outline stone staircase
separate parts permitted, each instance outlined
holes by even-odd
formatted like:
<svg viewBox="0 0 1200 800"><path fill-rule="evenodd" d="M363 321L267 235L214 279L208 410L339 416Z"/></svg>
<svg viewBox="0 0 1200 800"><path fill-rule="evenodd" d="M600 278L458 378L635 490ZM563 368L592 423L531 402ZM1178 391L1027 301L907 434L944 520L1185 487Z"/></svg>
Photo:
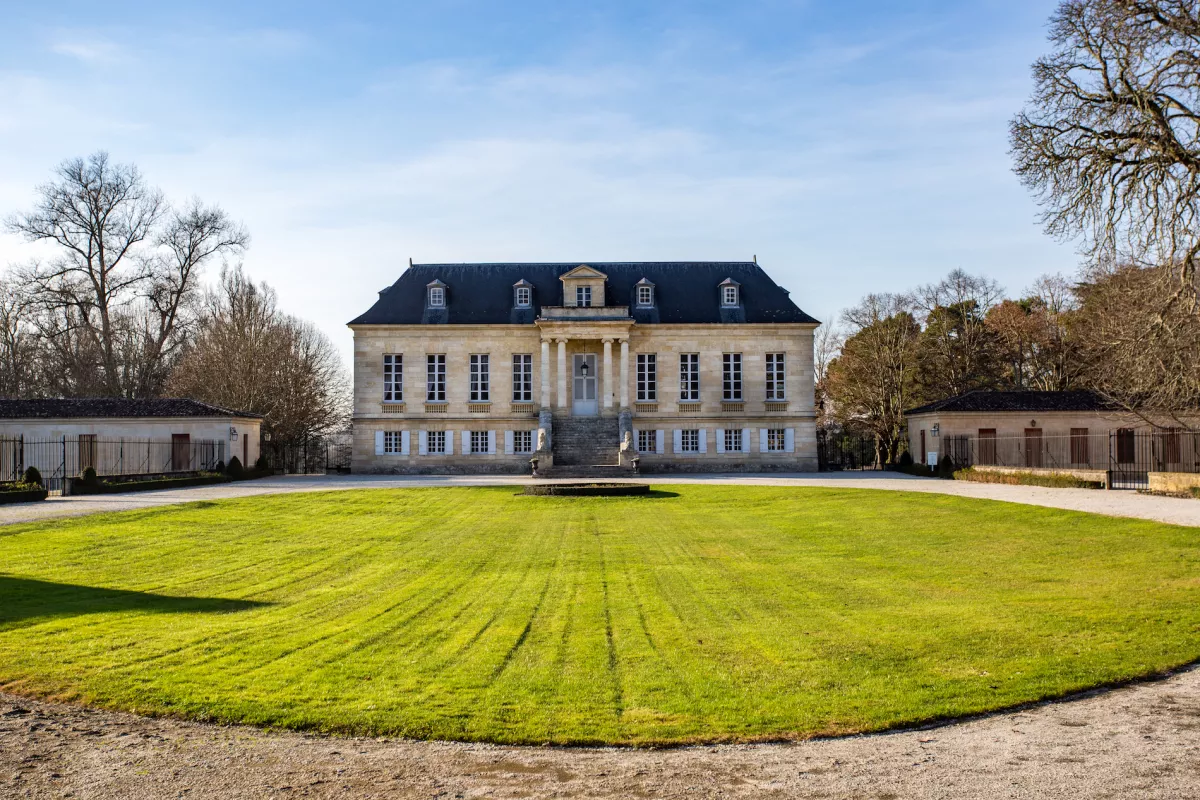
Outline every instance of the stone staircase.
<svg viewBox="0 0 1200 800"><path fill-rule="evenodd" d="M619 466L619 423L616 417L593 417L555 416L553 424L552 447L555 462L547 477L563 478L568 477L624 477L631 473L631 469Z"/></svg>

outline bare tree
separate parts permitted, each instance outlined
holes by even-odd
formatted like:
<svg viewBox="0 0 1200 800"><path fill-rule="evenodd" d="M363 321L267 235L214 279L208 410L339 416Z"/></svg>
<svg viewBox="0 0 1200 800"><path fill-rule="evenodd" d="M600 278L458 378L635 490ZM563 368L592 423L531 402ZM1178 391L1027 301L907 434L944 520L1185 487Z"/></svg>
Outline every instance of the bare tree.
<svg viewBox="0 0 1200 800"><path fill-rule="evenodd" d="M35 322L34 302L29 296L6 281L0 281L0 397L30 397L39 393L43 384L38 370L44 366L43 360L39 358L41 342Z"/></svg>
<svg viewBox="0 0 1200 800"><path fill-rule="evenodd" d="M845 337L835 322L828 322L818 328L814 337L814 360L816 401L819 427L829 427L835 420L833 413L833 403L827 392L827 378L828 366L841 350Z"/></svg>
<svg viewBox="0 0 1200 800"><path fill-rule="evenodd" d="M43 335L49 340L56 357L64 362L62 374L74 376L74 385L60 387L67 393L99 393L115 396L148 396L159 391L189 323L200 269L210 258L240 253L248 244L248 235L219 209L207 207L195 200L182 211L172 211L159 190L149 187L135 166L112 163L102 151L84 159L68 159L57 168L55 180L40 187L33 210L9 218L8 229L32 242L49 242L57 252L52 259L27 266L17 273L27 295L38 300Z"/></svg>
<svg viewBox="0 0 1200 800"><path fill-rule="evenodd" d="M238 268L223 270L219 287L206 296L194 340L190 342L168 384L171 392L238 410L264 414L264 428L276 443L297 441L305 437L331 432L343 426L348 418L349 402L348 378L339 355L329 339L314 326L279 311L275 292L265 284L255 284Z"/></svg>
<svg viewBox="0 0 1200 800"><path fill-rule="evenodd" d="M1051 233L1068 237L1082 234L1098 263L1132 263L1143 266L1170 266L1179 281L1177 294L1193 312L1197 310L1196 269L1200 246L1200 4L1195 0L1064 0L1052 17L1050 39L1057 49L1033 65L1035 88L1030 104L1011 122L1010 137L1016 172L1045 205L1044 221Z"/></svg>
<svg viewBox="0 0 1200 800"><path fill-rule="evenodd" d="M839 355L828 363L826 386L836 416L846 427L866 430L876 439L877 459L882 462L895 461L905 424L904 411L916 401L917 345L920 328L914 316L912 299L902 295L882 294L867 296L859 305L844 312L842 319L848 333Z"/></svg>

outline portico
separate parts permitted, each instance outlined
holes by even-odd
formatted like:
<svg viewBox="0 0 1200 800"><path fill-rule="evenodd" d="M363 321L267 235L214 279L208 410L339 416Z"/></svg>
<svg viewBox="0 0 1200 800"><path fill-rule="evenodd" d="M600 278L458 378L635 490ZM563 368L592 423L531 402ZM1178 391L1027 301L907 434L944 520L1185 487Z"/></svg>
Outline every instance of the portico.
<svg viewBox="0 0 1200 800"><path fill-rule="evenodd" d="M537 324L541 331L541 409L554 409L555 413L579 416L613 415L629 408L629 331L633 324L632 319L623 322L606 323L606 327L597 329L594 324L577 328L558 321L538 320ZM614 344L618 350L617 363L614 368ZM580 403L594 403L594 407ZM556 354L552 360L552 347Z"/></svg>

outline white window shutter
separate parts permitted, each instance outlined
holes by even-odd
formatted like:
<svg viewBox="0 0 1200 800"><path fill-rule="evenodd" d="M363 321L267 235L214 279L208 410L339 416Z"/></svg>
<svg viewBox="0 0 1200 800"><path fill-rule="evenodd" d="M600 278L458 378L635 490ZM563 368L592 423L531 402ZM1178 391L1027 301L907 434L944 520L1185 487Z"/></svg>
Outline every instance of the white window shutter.
<svg viewBox="0 0 1200 800"><path fill-rule="evenodd" d="M383 431L376 431L375 436L375 455L382 455L384 452L384 439L385 435Z"/></svg>
<svg viewBox="0 0 1200 800"><path fill-rule="evenodd" d="M496 452L496 431L490 429L487 433L488 448L487 453L494 455Z"/></svg>
<svg viewBox="0 0 1200 800"><path fill-rule="evenodd" d="M471 454L471 432L466 430L461 432L462 440L461 438L462 444L461 452L463 455L467 455Z"/></svg>
<svg viewBox="0 0 1200 800"><path fill-rule="evenodd" d="M785 431L785 452L789 453L793 453L795 448L794 441L794 428L787 428Z"/></svg>
<svg viewBox="0 0 1200 800"><path fill-rule="evenodd" d="M748 454L751 450L750 446L751 430L750 428L742 428L741 451Z"/></svg>
<svg viewBox="0 0 1200 800"><path fill-rule="evenodd" d="M454 441L455 433L452 429L445 432L445 455L453 455L454 451Z"/></svg>
<svg viewBox="0 0 1200 800"><path fill-rule="evenodd" d="M707 429L701 428L699 431L699 452L703 454L707 453Z"/></svg>
<svg viewBox="0 0 1200 800"><path fill-rule="evenodd" d="M673 452L677 454L682 452L682 431L676 428L673 432Z"/></svg>
<svg viewBox="0 0 1200 800"><path fill-rule="evenodd" d="M665 431L660 429L655 431L656 454L664 454L664 449Z"/></svg>
<svg viewBox="0 0 1200 800"><path fill-rule="evenodd" d="M639 429L632 429L632 438L635 451L638 450L640 439L640 433Z"/></svg>
<svg viewBox="0 0 1200 800"><path fill-rule="evenodd" d="M423 456L428 454L428 431L424 429L419 430L418 443L418 454Z"/></svg>
<svg viewBox="0 0 1200 800"><path fill-rule="evenodd" d="M531 429L531 450L536 453L538 446L538 428Z"/></svg>
<svg viewBox="0 0 1200 800"><path fill-rule="evenodd" d="M514 431L506 430L504 436L505 446L504 444L506 454L511 455L515 453L515 447L514 440L515 442Z"/></svg>
<svg viewBox="0 0 1200 800"><path fill-rule="evenodd" d="M759 452L765 453L768 452L768 428L761 428L759 431Z"/></svg>
<svg viewBox="0 0 1200 800"><path fill-rule="evenodd" d="M410 431L405 430L401 432L401 455L407 456L410 455Z"/></svg>
<svg viewBox="0 0 1200 800"><path fill-rule="evenodd" d="M716 452L720 454L725 452L724 429L715 429L716 439ZM702 444L701 450L703 453L704 449ZM703 431L701 434L703 438Z"/></svg>

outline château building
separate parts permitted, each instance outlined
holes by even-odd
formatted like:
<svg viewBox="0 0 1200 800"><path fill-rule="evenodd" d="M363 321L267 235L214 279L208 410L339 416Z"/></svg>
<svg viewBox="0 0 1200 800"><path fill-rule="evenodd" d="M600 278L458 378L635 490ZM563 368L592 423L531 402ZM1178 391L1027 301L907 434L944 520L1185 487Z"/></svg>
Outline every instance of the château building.
<svg viewBox="0 0 1200 800"><path fill-rule="evenodd" d="M349 324L354 334L354 470L362 472L410 473L527 472L536 453L540 468L629 466L636 457L644 471L796 471L817 469L812 335L817 325L755 262L546 263L412 264L370 309Z"/></svg>

